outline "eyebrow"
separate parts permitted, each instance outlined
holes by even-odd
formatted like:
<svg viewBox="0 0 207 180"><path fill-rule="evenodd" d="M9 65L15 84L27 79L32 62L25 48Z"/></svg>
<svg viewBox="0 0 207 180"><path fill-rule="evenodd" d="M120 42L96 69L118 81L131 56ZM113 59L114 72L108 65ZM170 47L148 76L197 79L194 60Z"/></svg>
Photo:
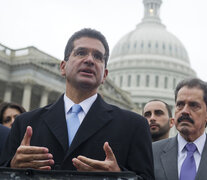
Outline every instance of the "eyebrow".
<svg viewBox="0 0 207 180"><path fill-rule="evenodd" d="M93 48L79 47L77 48L72 49L75 51L78 50L91 50L95 52L98 52L104 55L101 51L98 50Z"/></svg>
<svg viewBox="0 0 207 180"><path fill-rule="evenodd" d="M160 111L165 112L161 109L156 109L153 111Z"/></svg>
<svg viewBox="0 0 207 180"><path fill-rule="evenodd" d="M144 112L144 115L148 113L151 113L151 111L148 111Z"/></svg>
<svg viewBox="0 0 207 180"><path fill-rule="evenodd" d="M163 113L164 114L165 113L162 109L158 109L153 111L156 113Z"/></svg>

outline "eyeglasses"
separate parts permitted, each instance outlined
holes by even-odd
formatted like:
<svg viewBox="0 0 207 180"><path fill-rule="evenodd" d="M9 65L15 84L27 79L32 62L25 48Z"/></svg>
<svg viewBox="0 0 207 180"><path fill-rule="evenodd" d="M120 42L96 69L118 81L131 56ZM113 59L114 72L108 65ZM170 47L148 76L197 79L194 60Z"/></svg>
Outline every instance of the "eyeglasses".
<svg viewBox="0 0 207 180"><path fill-rule="evenodd" d="M105 57L100 51L96 50L92 50L85 48L77 48L79 49L74 49L73 52L74 52L73 55L80 58L84 58L88 57L91 52L93 59L93 60L97 61L104 62L105 58Z"/></svg>

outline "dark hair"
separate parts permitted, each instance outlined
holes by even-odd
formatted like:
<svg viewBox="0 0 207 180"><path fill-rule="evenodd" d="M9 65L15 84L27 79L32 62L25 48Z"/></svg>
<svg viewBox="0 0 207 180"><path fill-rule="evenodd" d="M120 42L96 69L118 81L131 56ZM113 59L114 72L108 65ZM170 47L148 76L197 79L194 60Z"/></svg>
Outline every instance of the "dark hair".
<svg viewBox="0 0 207 180"><path fill-rule="evenodd" d="M6 109L11 108L18 110L20 113L26 112L26 110L20 105L13 103L4 102L0 104L0 122L2 125L3 119L3 115L6 110Z"/></svg>
<svg viewBox="0 0 207 180"><path fill-rule="evenodd" d="M165 104L166 108L168 112L169 118L172 118L172 112L170 106L165 102L161 100L157 99L154 99L149 101L145 104L156 101L161 102L164 104Z"/></svg>
<svg viewBox="0 0 207 180"><path fill-rule="evenodd" d="M83 37L87 37L94 38L100 40L103 45L105 49L105 55L104 53L105 62L105 66L106 68L109 56L109 47L106 39L102 33L96 30L88 28L85 28L81 30L74 33L70 38L67 43L66 48L65 46L64 60L67 61L74 47L74 41Z"/></svg>
<svg viewBox="0 0 207 180"><path fill-rule="evenodd" d="M207 83L201 80L202 79L194 78L187 78L189 79L185 79L178 83L178 84L175 90L175 102L177 99L177 95L179 91L182 87L186 86L190 88L192 88L196 87L202 90L203 90L204 95L203 98L204 101L207 107Z"/></svg>

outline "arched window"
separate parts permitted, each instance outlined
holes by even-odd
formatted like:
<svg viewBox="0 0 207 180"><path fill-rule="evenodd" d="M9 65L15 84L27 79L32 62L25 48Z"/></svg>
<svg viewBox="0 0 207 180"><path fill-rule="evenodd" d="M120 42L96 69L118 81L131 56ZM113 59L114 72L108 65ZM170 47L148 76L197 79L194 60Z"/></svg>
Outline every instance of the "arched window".
<svg viewBox="0 0 207 180"><path fill-rule="evenodd" d="M175 53L176 57L178 53L177 49L177 46L175 46Z"/></svg>
<svg viewBox="0 0 207 180"><path fill-rule="evenodd" d="M141 48L144 48L144 44L142 40L141 44Z"/></svg>
<svg viewBox="0 0 207 180"><path fill-rule="evenodd" d="M135 50L136 49L137 43L135 41L134 46Z"/></svg>
<svg viewBox="0 0 207 180"><path fill-rule="evenodd" d="M172 47L173 46L169 45L169 50L171 54L172 51Z"/></svg>
<svg viewBox="0 0 207 180"><path fill-rule="evenodd" d="M149 87L150 80L150 76L148 75L146 75L146 87Z"/></svg>
<svg viewBox="0 0 207 180"><path fill-rule="evenodd" d="M131 75L128 75L128 87L132 86L131 85Z"/></svg>
<svg viewBox="0 0 207 180"><path fill-rule="evenodd" d="M176 78L173 78L173 89L177 88L176 87Z"/></svg>
<svg viewBox="0 0 207 180"><path fill-rule="evenodd" d="M164 83L164 87L165 89L168 88L168 77L165 77Z"/></svg>
<svg viewBox="0 0 207 180"><path fill-rule="evenodd" d="M165 50L165 45L164 42L162 48L163 46L163 50Z"/></svg>
<svg viewBox="0 0 207 180"><path fill-rule="evenodd" d="M159 76L155 76L155 87L158 88L159 86Z"/></svg>
<svg viewBox="0 0 207 180"><path fill-rule="evenodd" d="M120 87L122 87L123 83L123 76L120 76Z"/></svg>
<svg viewBox="0 0 207 180"><path fill-rule="evenodd" d="M136 86L138 86L139 88L140 84L140 75L137 75L136 80Z"/></svg>

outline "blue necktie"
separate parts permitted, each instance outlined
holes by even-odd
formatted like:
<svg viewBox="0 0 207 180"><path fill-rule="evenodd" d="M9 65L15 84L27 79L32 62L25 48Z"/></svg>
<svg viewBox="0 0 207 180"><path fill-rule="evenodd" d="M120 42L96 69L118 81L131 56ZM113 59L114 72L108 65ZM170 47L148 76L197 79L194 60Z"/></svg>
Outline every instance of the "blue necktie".
<svg viewBox="0 0 207 180"><path fill-rule="evenodd" d="M193 143L189 143L187 144L186 144L185 148L187 152L187 156L184 161L181 168L180 176L180 180L195 180L196 172L196 167L195 160L193 155L197 148L195 144Z"/></svg>
<svg viewBox="0 0 207 180"><path fill-rule="evenodd" d="M80 105L79 104L75 104L72 106L72 110L69 114L69 112L67 112L67 116L66 118L68 131L69 145L70 146L77 131L80 125L80 120L79 122L78 114L82 109Z"/></svg>

